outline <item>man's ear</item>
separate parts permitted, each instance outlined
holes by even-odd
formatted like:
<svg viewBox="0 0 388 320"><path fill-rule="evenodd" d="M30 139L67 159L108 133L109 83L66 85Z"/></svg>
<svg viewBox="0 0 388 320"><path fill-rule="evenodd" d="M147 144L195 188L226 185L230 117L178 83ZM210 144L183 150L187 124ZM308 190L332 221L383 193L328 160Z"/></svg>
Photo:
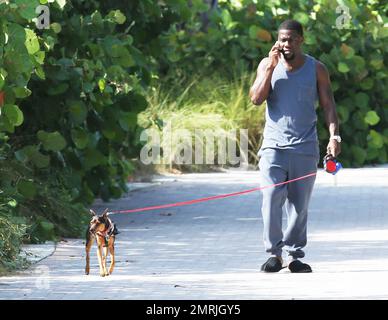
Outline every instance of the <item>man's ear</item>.
<svg viewBox="0 0 388 320"><path fill-rule="evenodd" d="M107 217L108 209L109 208L106 208L103 213L102 215L105 219Z"/></svg>
<svg viewBox="0 0 388 320"><path fill-rule="evenodd" d="M96 216L97 215L91 208L89 211L92 216Z"/></svg>

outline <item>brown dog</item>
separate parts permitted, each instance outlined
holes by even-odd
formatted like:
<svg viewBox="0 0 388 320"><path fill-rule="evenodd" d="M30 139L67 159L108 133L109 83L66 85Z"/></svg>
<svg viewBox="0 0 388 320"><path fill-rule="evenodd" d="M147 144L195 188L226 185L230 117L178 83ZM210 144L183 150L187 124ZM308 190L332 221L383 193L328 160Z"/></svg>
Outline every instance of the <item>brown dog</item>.
<svg viewBox="0 0 388 320"><path fill-rule="evenodd" d="M92 217L86 233L86 261L85 274L88 275L90 270L90 251L94 241L96 239L98 248L97 249L97 253L100 270L100 275L103 277L112 274L115 263L115 253L114 248L115 236L119 233L117 229L115 224L108 218L108 209L105 209L102 215L98 216L93 210L90 210ZM109 249L111 261L109 271L107 271L106 266L106 260L108 252L108 248ZM104 248L104 253L103 250L103 246Z"/></svg>

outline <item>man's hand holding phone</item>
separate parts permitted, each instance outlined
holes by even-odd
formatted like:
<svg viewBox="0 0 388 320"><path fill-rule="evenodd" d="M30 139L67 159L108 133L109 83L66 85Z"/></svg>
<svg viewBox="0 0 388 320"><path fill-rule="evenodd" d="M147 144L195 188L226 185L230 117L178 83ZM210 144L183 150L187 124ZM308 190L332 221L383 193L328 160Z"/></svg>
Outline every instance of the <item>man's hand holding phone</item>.
<svg viewBox="0 0 388 320"><path fill-rule="evenodd" d="M281 53L283 53L283 49L279 42L277 40L276 42L269 52L269 64L268 66L272 68L275 68L278 63L280 56Z"/></svg>

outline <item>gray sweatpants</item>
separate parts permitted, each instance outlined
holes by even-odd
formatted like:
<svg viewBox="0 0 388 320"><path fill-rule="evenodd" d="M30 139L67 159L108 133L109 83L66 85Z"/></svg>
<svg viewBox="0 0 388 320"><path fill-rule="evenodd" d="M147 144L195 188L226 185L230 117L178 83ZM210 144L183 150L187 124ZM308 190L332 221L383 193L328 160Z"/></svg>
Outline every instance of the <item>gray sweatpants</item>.
<svg viewBox="0 0 388 320"><path fill-rule="evenodd" d="M270 253L274 255L281 256L283 247L293 258L303 258L305 254L302 248L307 244L307 225L308 207L312 192L315 180L315 175L304 179L287 184L275 187L263 189L262 213L264 228L263 235L266 252ZM269 185L293 179L317 171L318 157L293 153L287 150L271 149L265 149L260 152L261 158L259 162L259 167L262 180L262 185ZM284 235L282 231L282 209L284 204L288 223Z"/></svg>

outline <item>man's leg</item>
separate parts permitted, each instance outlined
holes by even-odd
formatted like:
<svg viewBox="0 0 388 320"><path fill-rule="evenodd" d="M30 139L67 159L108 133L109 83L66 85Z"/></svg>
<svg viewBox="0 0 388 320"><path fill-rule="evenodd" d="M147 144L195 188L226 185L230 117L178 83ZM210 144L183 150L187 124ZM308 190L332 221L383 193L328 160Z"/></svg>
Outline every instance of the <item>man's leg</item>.
<svg viewBox="0 0 388 320"><path fill-rule="evenodd" d="M263 228L263 235L265 248L267 252L274 256L281 257L283 244L282 221L282 210L287 194L287 186L285 185L268 188L262 190L263 197L262 206ZM259 164L262 185L265 186L287 181L287 173L285 165L289 161L284 158L285 154L284 151L271 149L267 149L262 154Z"/></svg>
<svg viewBox="0 0 388 320"><path fill-rule="evenodd" d="M288 184L288 194L286 204L286 209L288 221L288 225L283 240L285 245L284 249L288 252L289 256L294 259L303 258L305 254L302 248L304 248L307 242L307 226L308 208L315 180L315 176L312 176L305 179L296 181ZM290 154L290 158L289 180L316 172L318 160L316 157L296 154Z"/></svg>

